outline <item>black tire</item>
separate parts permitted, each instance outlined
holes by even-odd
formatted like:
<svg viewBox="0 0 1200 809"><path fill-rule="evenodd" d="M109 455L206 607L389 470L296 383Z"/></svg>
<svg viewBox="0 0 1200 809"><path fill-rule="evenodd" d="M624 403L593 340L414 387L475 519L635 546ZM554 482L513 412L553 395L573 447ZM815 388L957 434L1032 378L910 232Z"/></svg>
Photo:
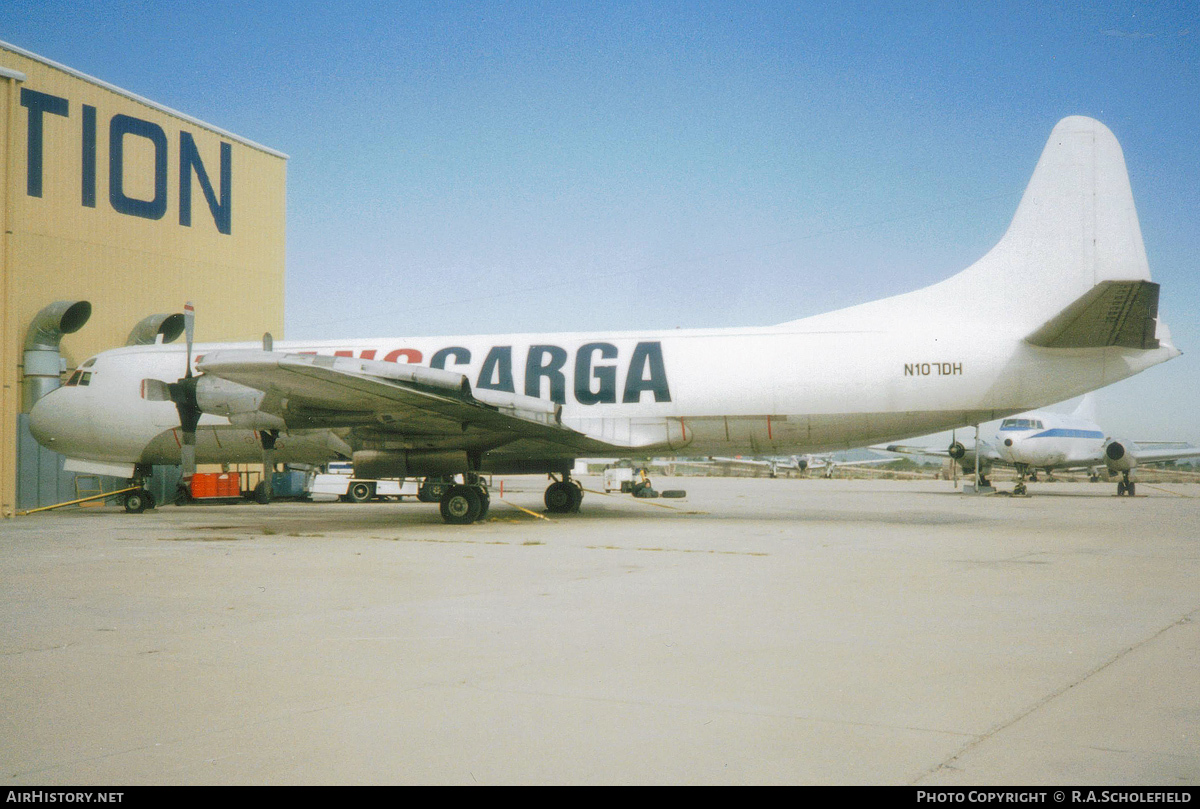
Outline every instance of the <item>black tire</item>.
<svg viewBox="0 0 1200 809"><path fill-rule="evenodd" d="M478 519L482 509L481 497L477 489L467 485L453 485L447 490L440 501L440 508L442 516L445 522L456 525L464 525L472 523Z"/></svg>
<svg viewBox="0 0 1200 809"><path fill-rule="evenodd" d="M126 513L143 513L148 507L148 500L153 498L147 498L148 493L144 490L135 490L125 494L123 503Z"/></svg>
<svg viewBox="0 0 1200 809"><path fill-rule="evenodd" d="M571 482L565 481L559 481L550 485L545 492L544 499L547 510L552 513L567 513L578 510L582 495L581 490Z"/></svg>
<svg viewBox="0 0 1200 809"><path fill-rule="evenodd" d="M272 498L271 493L267 491L266 485L265 481L260 481L256 486L254 490L253 498L256 503L263 505L269 504Z"/></svg>
<svg viewBox="0 0 1200 809"><path fill-rule="evenodd" d="M661 493L662 498L682 498L686 497L686 490L666 490Z"/></svg>
<svg viewBox="0 0 1200 809"><path fill-rule="evenodd" d="M375 485L370 483L360 481L352 483L347 493L349 501L355 503L365 503L373 499L375 492Z"/></svg>

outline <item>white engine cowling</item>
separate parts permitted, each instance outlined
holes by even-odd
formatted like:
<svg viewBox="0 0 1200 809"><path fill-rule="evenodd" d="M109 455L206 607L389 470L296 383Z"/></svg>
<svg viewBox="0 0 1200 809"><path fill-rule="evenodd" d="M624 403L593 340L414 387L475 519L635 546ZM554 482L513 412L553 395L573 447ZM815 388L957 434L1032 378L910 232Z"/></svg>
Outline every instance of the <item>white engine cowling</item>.
<svg viewBox="0 0 1200 809"><path fill-rule="evenodd" d="M1136 456L1132 450L1133 446L1132 442L1113 439L1109 439L1104 446L1104 457L1105 463L1110 473L1132 471L1137 465Z"/></svg>

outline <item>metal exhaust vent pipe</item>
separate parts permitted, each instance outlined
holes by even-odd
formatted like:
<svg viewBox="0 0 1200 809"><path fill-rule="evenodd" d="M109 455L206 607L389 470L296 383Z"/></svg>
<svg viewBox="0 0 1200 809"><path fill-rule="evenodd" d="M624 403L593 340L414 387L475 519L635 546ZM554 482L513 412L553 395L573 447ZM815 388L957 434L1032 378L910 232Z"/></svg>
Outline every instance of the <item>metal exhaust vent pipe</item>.
<svg viewBox="0 0 1200 809"><path fill-rule="evenodd" d="M61 367L60 342L63 335L74 333L83 327L91 316L92 308L89 301L58 301L42 309L29 325L24 346L23 412L28 412L36 401L61 385Z"/></svg>
<svg viewBox="0 0 1200 809"><path fill-rule="evenodd" d="M179 313L169 314L163 313L149 316L140 321L129 334L125 346L156 344L158 335L162 335L162 343L171 343L184 332L185 322L183 314Z"/></svg>

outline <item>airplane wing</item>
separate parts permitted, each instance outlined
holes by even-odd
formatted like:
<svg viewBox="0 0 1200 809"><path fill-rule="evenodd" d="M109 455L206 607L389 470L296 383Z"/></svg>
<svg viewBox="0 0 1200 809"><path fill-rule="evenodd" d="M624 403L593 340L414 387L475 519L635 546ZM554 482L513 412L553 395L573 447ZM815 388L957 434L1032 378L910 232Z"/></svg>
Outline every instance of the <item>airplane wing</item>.
<svg viewBox="0 0 1200 809"><path fill-rule="evenodd" d="M415 448L449 448L486 451L516 442L535 445L552 454L589 454L611 451L613 447L560 424L561 407L552 401L503 392L473 389L462 374L419 366L341 357L240 350L212 352L198 359L197 368L214 381L198 391L204 411L251 423L265 415L280 419L287 429L321 429L356 428L407 437ZM248 399L218 380L224 380L262 393Z"/></svg>
<svg viewBox="0 0 1200 809"><path fill-rule="evenodd" d="M956 443L957 453L950 448L942 449L909 445L892 444L884 446L871 446L872 450L912 455L924 455L953 459L962 469L969 469L975 466L975 447L965 447ZM1010 466L1001 457L995 449L985 442L981 442L982 448L979 459L982 466Z"/></svg>
<svg viewBox="0 0 1200 809"><path fill-rule="evenodd" d="M1139 465L1165 462L1190 458L1200 457L1200 448L1188 445L1165 448L1157 448L1147 449L1140 445L1132 452Z"/></svg>

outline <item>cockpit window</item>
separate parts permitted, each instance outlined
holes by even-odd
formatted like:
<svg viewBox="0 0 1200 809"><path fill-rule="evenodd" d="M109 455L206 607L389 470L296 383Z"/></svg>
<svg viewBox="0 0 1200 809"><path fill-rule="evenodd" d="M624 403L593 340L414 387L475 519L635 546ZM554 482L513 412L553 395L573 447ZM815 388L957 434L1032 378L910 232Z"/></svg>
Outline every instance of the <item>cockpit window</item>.
<svg viewBox="0 0 1200 809"><path fill-rule="evenodd" d="M82 372L78 384L80 386L89 386L92 374L89 372Z"/></svg>
<svg viewBox="0 0 1200 809"><path fill-rule="evenodd" d="M1011 418L1003 420L1000 430L1018 430L1043 429L1043 425L1042 420L1022 418Z"/></svg>
<svg viewBox="0 0 1200 809"><path fill-rule="evenodd" d="M85 361L81 367L84 368L90 368L94 365L96 361L96 357L92 357Z"/></svg>
<svg viewBox="0 0 1200 809"><path fill-rule="evenodd" d="M66 383L66 386L74 386L78 385L80 379L84 372L80 370L76 370L69 379Z"/></svg>

